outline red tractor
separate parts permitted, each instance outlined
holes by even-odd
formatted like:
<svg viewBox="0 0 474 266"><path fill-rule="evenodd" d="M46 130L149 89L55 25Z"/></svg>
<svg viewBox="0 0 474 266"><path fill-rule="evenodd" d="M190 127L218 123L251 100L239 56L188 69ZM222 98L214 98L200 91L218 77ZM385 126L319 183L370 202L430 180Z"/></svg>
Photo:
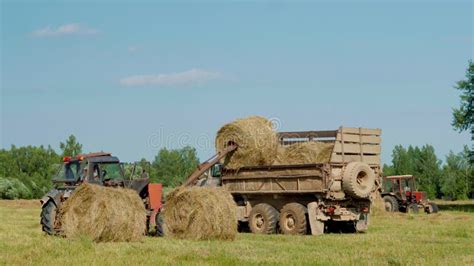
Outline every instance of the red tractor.
<svg viewBox="0 0 474 266"><path fill-rule="evenodd" d="M428 200L426 196L426 192L421 192L416 190L415 177L411 175L399 175L397 176L387 176L383 178L382 189L382 195L385 205L386 212L393 212L418 213L419 209L423 210L427 213L438 213L438 207L435 203Z"/></svg>
<svg viewBox="0 0 474 266"><path fill-rule="evenodd" d="M63 164L56 175L53 179L53 189L50 191L40 200L42 205L41 220L42 230L48 234L52 235L57 233L57 229L54 227L57 210L63 202L67 200L75 189L84 182L103 186L128 188L136 191L142 199L147 211L147 234L152 232L159 236L163 235L162 225L161 220L159 215L162 207L162 185L151 183L145 171L142 171L140 178L132 179L136 168L134 165L130 178L126 178L123 166L117 157L113 156L109 153L99 152L79 155L75 157L63 157Z"/></svg>

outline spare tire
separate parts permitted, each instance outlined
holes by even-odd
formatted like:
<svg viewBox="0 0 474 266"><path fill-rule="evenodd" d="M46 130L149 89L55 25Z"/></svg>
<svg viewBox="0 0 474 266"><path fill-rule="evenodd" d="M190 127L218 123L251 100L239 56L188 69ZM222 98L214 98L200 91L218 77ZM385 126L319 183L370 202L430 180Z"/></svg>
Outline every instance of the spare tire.
<svg viewBox="0 0 474 266"><path fill-rule="evenodd" d="M369 197L371 193L375 183L375 174L371 168L366 163L358 162L350 162L346 167L343 173L343 179L342 186L344 191L351 196L364 199Z"/></svg>

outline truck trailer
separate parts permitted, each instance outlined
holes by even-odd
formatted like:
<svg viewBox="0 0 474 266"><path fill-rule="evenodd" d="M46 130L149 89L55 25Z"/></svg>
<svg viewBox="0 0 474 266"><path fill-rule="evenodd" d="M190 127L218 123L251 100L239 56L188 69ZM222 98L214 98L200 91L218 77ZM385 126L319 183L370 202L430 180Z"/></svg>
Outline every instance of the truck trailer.
<svg viewBox="0 0 474 266"><path fill-rule="evenodd" d="M321 163L285 165L248 166L237 169L229 169L219 163L224 158L238 148L237 144L231 143L223 150L201 165L188 179L184 185L219 186L231 193L237 205L237 215L239 223L243 227L247 226L252 233L267 234L277 233L288 234L305 234L320 235L331 228L345 228L357 232L365 232L368 228L371 203L371 198L379 186L381 174L380 160L381 146L381 129L341 127L336 130L292 132L278 132L279 143L284 146L313 141L324 142L333 144L332 151L329 160Z"/></svg>

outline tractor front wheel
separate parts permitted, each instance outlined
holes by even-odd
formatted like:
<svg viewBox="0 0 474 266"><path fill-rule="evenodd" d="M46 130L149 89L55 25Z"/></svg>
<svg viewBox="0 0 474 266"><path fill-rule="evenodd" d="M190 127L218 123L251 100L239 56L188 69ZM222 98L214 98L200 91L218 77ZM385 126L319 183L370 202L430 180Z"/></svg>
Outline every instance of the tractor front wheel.
<svg viewBox="0 0 474 266"><path fill-rule="evenodd" d="M398 212L399 210L399 205L397 200L395 197L389 196L388 195L383 197L385 208L386 211L389 212Z"/></svg>
<svg viewBox="0 0 474 266"><path fill-rule="evenodd" d="M432 202L430 202L426 208L425 212L429 214L433 213L437 213L439 210L438 205Z"/></svg>
<svg viewBox="0 0 474 266"><path fill-rule="evenodd" d="M50 200L45 204L43 205L40 217L41 217L41 221L42 229L45 232L49 235L53 235L57 233L56 232L54 228L54 225L56 218L57 207L55 203L51 200Z"/></svg>

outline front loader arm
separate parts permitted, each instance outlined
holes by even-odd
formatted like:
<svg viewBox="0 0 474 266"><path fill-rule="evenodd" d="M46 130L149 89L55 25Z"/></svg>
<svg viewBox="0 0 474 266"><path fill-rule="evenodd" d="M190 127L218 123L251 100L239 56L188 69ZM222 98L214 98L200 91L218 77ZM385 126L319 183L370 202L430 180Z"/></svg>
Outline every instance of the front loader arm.
<svg viewBox="0 0 474 266"><path fill-rule="evenodd" d="M215 155L203 163L200 164L194 172L190 175L182 186L189 186L193 184L197 179L212 167L216 164L223 158L230 153L236 150L237 149L237 145L233 144L228 146L223 150L219 152Z"/></svg>

